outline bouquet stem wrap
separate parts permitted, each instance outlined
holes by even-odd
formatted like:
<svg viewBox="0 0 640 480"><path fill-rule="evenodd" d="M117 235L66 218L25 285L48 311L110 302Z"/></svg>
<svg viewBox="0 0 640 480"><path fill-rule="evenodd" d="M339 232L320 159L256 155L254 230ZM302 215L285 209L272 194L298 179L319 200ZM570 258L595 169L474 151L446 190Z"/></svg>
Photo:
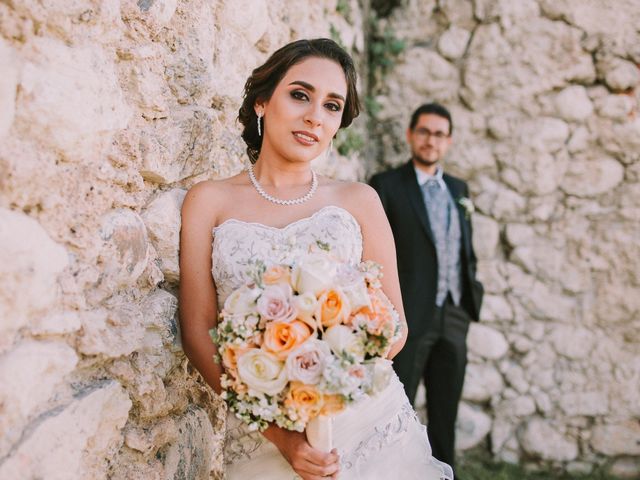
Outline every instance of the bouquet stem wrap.
<svg viewBox="0 0 640 480"><path fill-rule="evenodd" d="M323 415L319 415L309 420L307 424L305 432L309 443L312 447L327 453L331 451L333 447L333 434L332 429L333 419L331 416Z"/></svg>

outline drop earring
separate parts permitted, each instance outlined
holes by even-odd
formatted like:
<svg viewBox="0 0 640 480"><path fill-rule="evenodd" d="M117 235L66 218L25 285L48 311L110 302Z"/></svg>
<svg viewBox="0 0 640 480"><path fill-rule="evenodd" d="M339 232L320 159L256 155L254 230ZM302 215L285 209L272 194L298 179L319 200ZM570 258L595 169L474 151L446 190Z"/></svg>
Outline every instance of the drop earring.
<svg viewBox="0 0 640 480"><path fill-rule="evenodd" d="M258 114L257 117L257 130L259 138L261 135L262 137L261 124L262 114Z"/></svg>

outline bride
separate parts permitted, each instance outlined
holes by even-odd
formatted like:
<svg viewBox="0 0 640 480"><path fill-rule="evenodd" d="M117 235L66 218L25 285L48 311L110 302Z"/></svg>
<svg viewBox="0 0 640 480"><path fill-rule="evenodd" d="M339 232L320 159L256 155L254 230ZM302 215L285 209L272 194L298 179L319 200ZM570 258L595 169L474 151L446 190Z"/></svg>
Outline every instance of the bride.
<svg viewBox="0 0 640 480"><path fill-rule="evenodd" d="M251 164L246 171L225 180L201 182L190 189L183 204L180 249L180 317L183 347L190 361L214 390L220 392L221 366L212 360L217 351L207 332L216 324L218 309L230 292L245 282L246 266L253 262L290 263L319 241L330 246L332 253L354 264L370 258L384 266L383 289L402 317L404 335L391 349L390 359L402 349L407 337L399 286L393 237L376 191L364 184L337 181L316 175L310 165L311 160L326 152L338 129L347 127L359 113L355 68L351 59L336 43L327 39L294 41L276 51L265 64L255 69L245 84L244 100L239 115ZM363 399L334 418L334 442L337 448L328 453L311 448L304 433L290 431L271 425L263 433L252 432L232 414L228 414L225 450L225 476L230 479L295 479L314 480L322 478L359 479L452 479L451 468L432 458L425 428L419 422L404 393L402 386L394 375L388 387L375 397Z"/></svg>

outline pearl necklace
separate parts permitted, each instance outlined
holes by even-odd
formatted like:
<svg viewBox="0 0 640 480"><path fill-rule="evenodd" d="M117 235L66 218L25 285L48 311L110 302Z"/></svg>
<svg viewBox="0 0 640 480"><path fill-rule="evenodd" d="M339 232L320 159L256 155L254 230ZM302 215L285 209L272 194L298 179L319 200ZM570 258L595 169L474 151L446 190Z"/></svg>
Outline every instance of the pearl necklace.
<svg viewBox="0 0 640 480"><path fill-rule="evenodd" d="M268 194L262 187L257 180L255 176L252 163L251 165L250 163L247 169L250 181L258 193L265 199L273 203L280 205L296 205L304 203L312 197L317 189L318 184L316 172L311 169L312 179L310 189L304 196L295 199L287 200L279 199Z"/></svg>

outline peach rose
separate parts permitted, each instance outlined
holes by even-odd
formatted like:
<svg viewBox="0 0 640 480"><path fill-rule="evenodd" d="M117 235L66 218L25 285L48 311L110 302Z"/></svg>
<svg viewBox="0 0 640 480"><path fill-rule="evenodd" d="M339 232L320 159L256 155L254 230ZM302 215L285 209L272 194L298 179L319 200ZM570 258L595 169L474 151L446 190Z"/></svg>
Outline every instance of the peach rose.
<svg viewBox="0 0 640 480"><path fill-rule="evenodd" d="M237 369L237 361L238 357L250 350L252 347L245 345L238 345L230 343L226 345L223 352L221 356L223 365L224 365L226 371L234 377L237 378L238 374Z"/></svg>
<svg viewBox="0 0 640 480"><path fill-rule="evenodd" d="M323 406L323 394L314 386L295 381L291 381L289 389L285 401L285 406L294 410L303 421L305 422L319 414Z"/></svg>
<svg viewBox="0 0 640 480"><path fill-rule="evenodd" d="M381 335L385 333L393 333L392 330L394 318L391 308L392 308L390 303L381 290L370 290L371 305L370 309L366 307L359 310L357 316L363 315L365 321L367 332L373 335Z"/></svg>
<svg viewBox="0 0 640 480"><path fill-rule="evenodd" d="M350 313L350 306L348 298L343 294L341 290L335 289L329 289L322 293L319 298L315 316L322 327L331 327L343 323L348 320Z"/></svg>
<svg viewBox="0 0 640 480"><path fill-rule="evenodd" d="M281 283L289 284L291 279L291 273L289 267L282 265L274 265L268 268L267 268L262 277L263 281L266 285L273 285Z"/></svg>
<svg viewBox="0 0 640 480"><path fill-rule="evenodd" d="M330 416L335 415L339 413L345 409L345 404L344 399L341 395L335 394L325 394L323 397L323 404L319 415L323 415Z"/></svg>
<svg viewBox="0 0 640 480"><path fill-rule="evenodd" d="M267 324L263 340L263 348L275 354L280 359L284 361L291 351L300 345L311 336L311 330L303 321L296 320L288 323L280 322L271 322Z"/></svg>

